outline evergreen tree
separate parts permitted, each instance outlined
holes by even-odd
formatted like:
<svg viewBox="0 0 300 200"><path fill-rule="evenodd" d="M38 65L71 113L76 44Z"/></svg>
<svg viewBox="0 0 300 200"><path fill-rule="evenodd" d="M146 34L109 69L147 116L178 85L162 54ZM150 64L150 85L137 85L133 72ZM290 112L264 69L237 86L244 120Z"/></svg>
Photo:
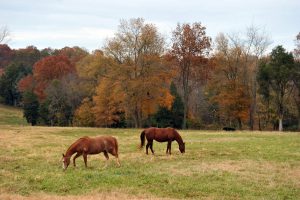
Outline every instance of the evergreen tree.
<svg viewBox="0 0 300 200"><path fill-rule="evenodd" d="M39 123L45 125L49 125L47 126L51 125L51 121L49 111L49 104L50 104L48 100L43 101L40 105L39 110L39 120L38 118Z"/></svg>
<svg viewBox="0 0 300 200"><path fill-rule="evenodd" d="M156 126L160 127L161 128L169 127L173 127L173 119L172 110L171 112L168 108L164 107L160 107L155 115Z"/></svg>
<svg viewBox="0 0 300 200"><path fill-rule="evenodd" d="M24 116L29 124L30 122L33 127L35 124L36 126L39 115L39 104L37 96L32 92L28 91L27 91L23 93L23 98Z"/></svg>
<svg viewBox="0 0 300 200"><path fill-rule="evenodd" d="M154 117L156 126L161 127L165 127L182 128L183 119L184 115L184 106L182 100L177 91L176 87L174 83L171 83L170 90L171 94L174 98L171 108L172 109L169 109L165 107L160 107Z"/></svg>
<svg viewBox="0 0 300 200"><path fill-rule="evenodd" d="M184 105L182 100L180 96L177 91L176 87L174 83L172 83L170 87L171 93L173 97L175 97L171 108L172 118L172 123L174 128L181 128L182 126L184 114Z"/></svg>
<svg viewBox="0 0 300 200"><path fill-rule="evenodd" d="M15 106L18 105L21 97L21 95L17 88L17 85L20 79L30 73L30 69L20 63L13 63L11 64L5 68L4 74L0 77L0 97L1 95L4 100L5 105L6 104Z"/></svg>
<svg viewBox="0 0 300 200"><path fill-rule="evenodd" d="M272 50L270 62L261 65L259 69L258 76L258 80L260 87L260 91L264 98L273 100L277 110L277 116L279 124L279 131L283 131L283 123L284 111L286 108L287 98L292 91L292 82L295 71L294 59L292 54L287 52L282 46L277 46ZM270 98L270 94L274 96L274 98Z"/></svg>

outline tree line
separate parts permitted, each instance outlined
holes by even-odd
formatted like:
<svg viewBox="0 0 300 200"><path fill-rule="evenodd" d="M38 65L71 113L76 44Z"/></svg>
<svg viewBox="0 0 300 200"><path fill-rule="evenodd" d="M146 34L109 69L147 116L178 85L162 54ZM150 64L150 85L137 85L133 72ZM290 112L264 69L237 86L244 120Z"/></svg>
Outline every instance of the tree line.
<svg viewBox="0 0 300 200"><path fill-rule="evenodd" d="M54 49L48 48L40 50L33 46L22 49L12 49L6 44L0 44L0 102L5 104L22 107L27 121L33 125L67 126L126 127L145 127L149 126L200 129L219 129L224 126L234 127L239 129L262 130L300 130L300 32L295 39L295 49L292 53L287 51L281 46L276 46L270 54L266 54L267 48L271 43L269 37L259 28L252 26L248 28L244 34L227 34L221 33L213 40L206 33L206 27L200 23L178 23L171 36L171 44L167 44L167 39L161 35L155 25L147 23L141 18L126 20L121 20L118 29L113 37L107 40L103 47L90 53L86 49L78 47L65 47L61 49Z"/></svg>

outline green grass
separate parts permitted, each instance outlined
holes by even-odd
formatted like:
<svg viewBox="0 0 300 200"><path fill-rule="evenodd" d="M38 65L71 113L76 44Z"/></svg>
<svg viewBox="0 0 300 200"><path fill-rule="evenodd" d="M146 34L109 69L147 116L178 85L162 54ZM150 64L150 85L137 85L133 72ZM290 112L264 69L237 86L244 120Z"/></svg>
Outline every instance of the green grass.
<svg viewBox="0 0 300 200"><path fill-rule="evenodd" d="M0 104L0 125L25 125L29 124L27 123L25 118L23 118L23 110L21 109L8 106L7 106Z"/></svg>
<svg viewBox="0 0 300 200"><path fill-rule="evenodd" d="M186 143L186 151L184 155L180 154L176 142L172 143L172 156L165 155L166 143L154 143L155 156L151 155L145 155L145 149L140 151L138 147L140 130L136 129L65 128L59 127L36 127L12 125L8 126L0 124L0 131L0 192L9 195L15 194L32 197L37 194L62 196L77 195L84 198L85 195L117 192L121 194L128 194L142 198L200 199L300 199L300 133L250 132L246 131L229 133L217 131L179 131ZM118 138L121 167L117 167L114 159L111 155L108 167L104 169L105 159L103 154L88 157L88 168L85 168L82 157L77 158L77 168L70 165L66 172L63 172L60 160L61 156L72 142L84 135L94 136L99 135L112 135Z"/></svg>

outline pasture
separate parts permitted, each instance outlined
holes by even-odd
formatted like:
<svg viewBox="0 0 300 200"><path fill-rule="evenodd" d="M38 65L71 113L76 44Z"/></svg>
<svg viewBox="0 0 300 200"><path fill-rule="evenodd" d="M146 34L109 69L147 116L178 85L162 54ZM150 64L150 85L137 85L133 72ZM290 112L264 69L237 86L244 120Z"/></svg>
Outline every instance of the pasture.
<svg viewBox="0 0 300 200"><path fill-rule="evenodd" d="M261 132L239 131L234 132L178 130L186 144L186 154L180 154L177 142L172 142L172 155L165 155L167 144L154 142L155 155L145 155L145 148L139 151L141 129L119 129L56 127L30 127L23 121L21 111L1 106L0 108L0 199L64 199L167 199L300 199L300 133ZM84 167L83 157L76 159L77 168L72 165L64 172L62 168L61 158L71 143L80 137L86 135L90 136L103 135L111 135L118 138L121 167L117 167L114 157L110 155L109 165L105 169L105 158L103 154L88 156L88 168Z"/></svg>

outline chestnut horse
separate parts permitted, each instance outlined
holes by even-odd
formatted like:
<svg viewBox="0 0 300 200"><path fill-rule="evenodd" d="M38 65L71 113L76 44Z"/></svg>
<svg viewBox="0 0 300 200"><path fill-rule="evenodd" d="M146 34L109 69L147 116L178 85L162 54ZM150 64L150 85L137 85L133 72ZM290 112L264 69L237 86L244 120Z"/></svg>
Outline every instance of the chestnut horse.
<svg viewBox="0 0 300 200"><path fill-rule="evenodd" d="M144 146L145 142L145 136L147 140L146 150L146 154L148 154L148 148L150 147L152 154L154 154L153 147L153 140L155 140L159 142L168 142L167 147L166 153L172 154L171 153L171 145L172 141L176 140L179 145L179 149L181 153L184 153L185 151L185 144L182 139L178 132L175 129L171 128L158 128L150 127L152 128L148 128L143 131L140 136L141 142L141 148Z"/></svg>
<svg viewBox="0 0 300 200"><path fill-rule="evenodd" d="M76 153L76 154L73 159L74 168L76 166L75 161L75 159L82 155L84 159L85 165L86 168L87 166L87 155L92 154L98 154L102 152L103 152L106 159L108 161L109 158L108 153L109 153L116 157L117 163L119 167L120 165L118 157L118 144L117 139L111 136L100 136L92 138L86 136L79 139L72 144L68 149L64 155L63 153L63 169L66 170L70 163L70 159L72 155Z"/></svg>

